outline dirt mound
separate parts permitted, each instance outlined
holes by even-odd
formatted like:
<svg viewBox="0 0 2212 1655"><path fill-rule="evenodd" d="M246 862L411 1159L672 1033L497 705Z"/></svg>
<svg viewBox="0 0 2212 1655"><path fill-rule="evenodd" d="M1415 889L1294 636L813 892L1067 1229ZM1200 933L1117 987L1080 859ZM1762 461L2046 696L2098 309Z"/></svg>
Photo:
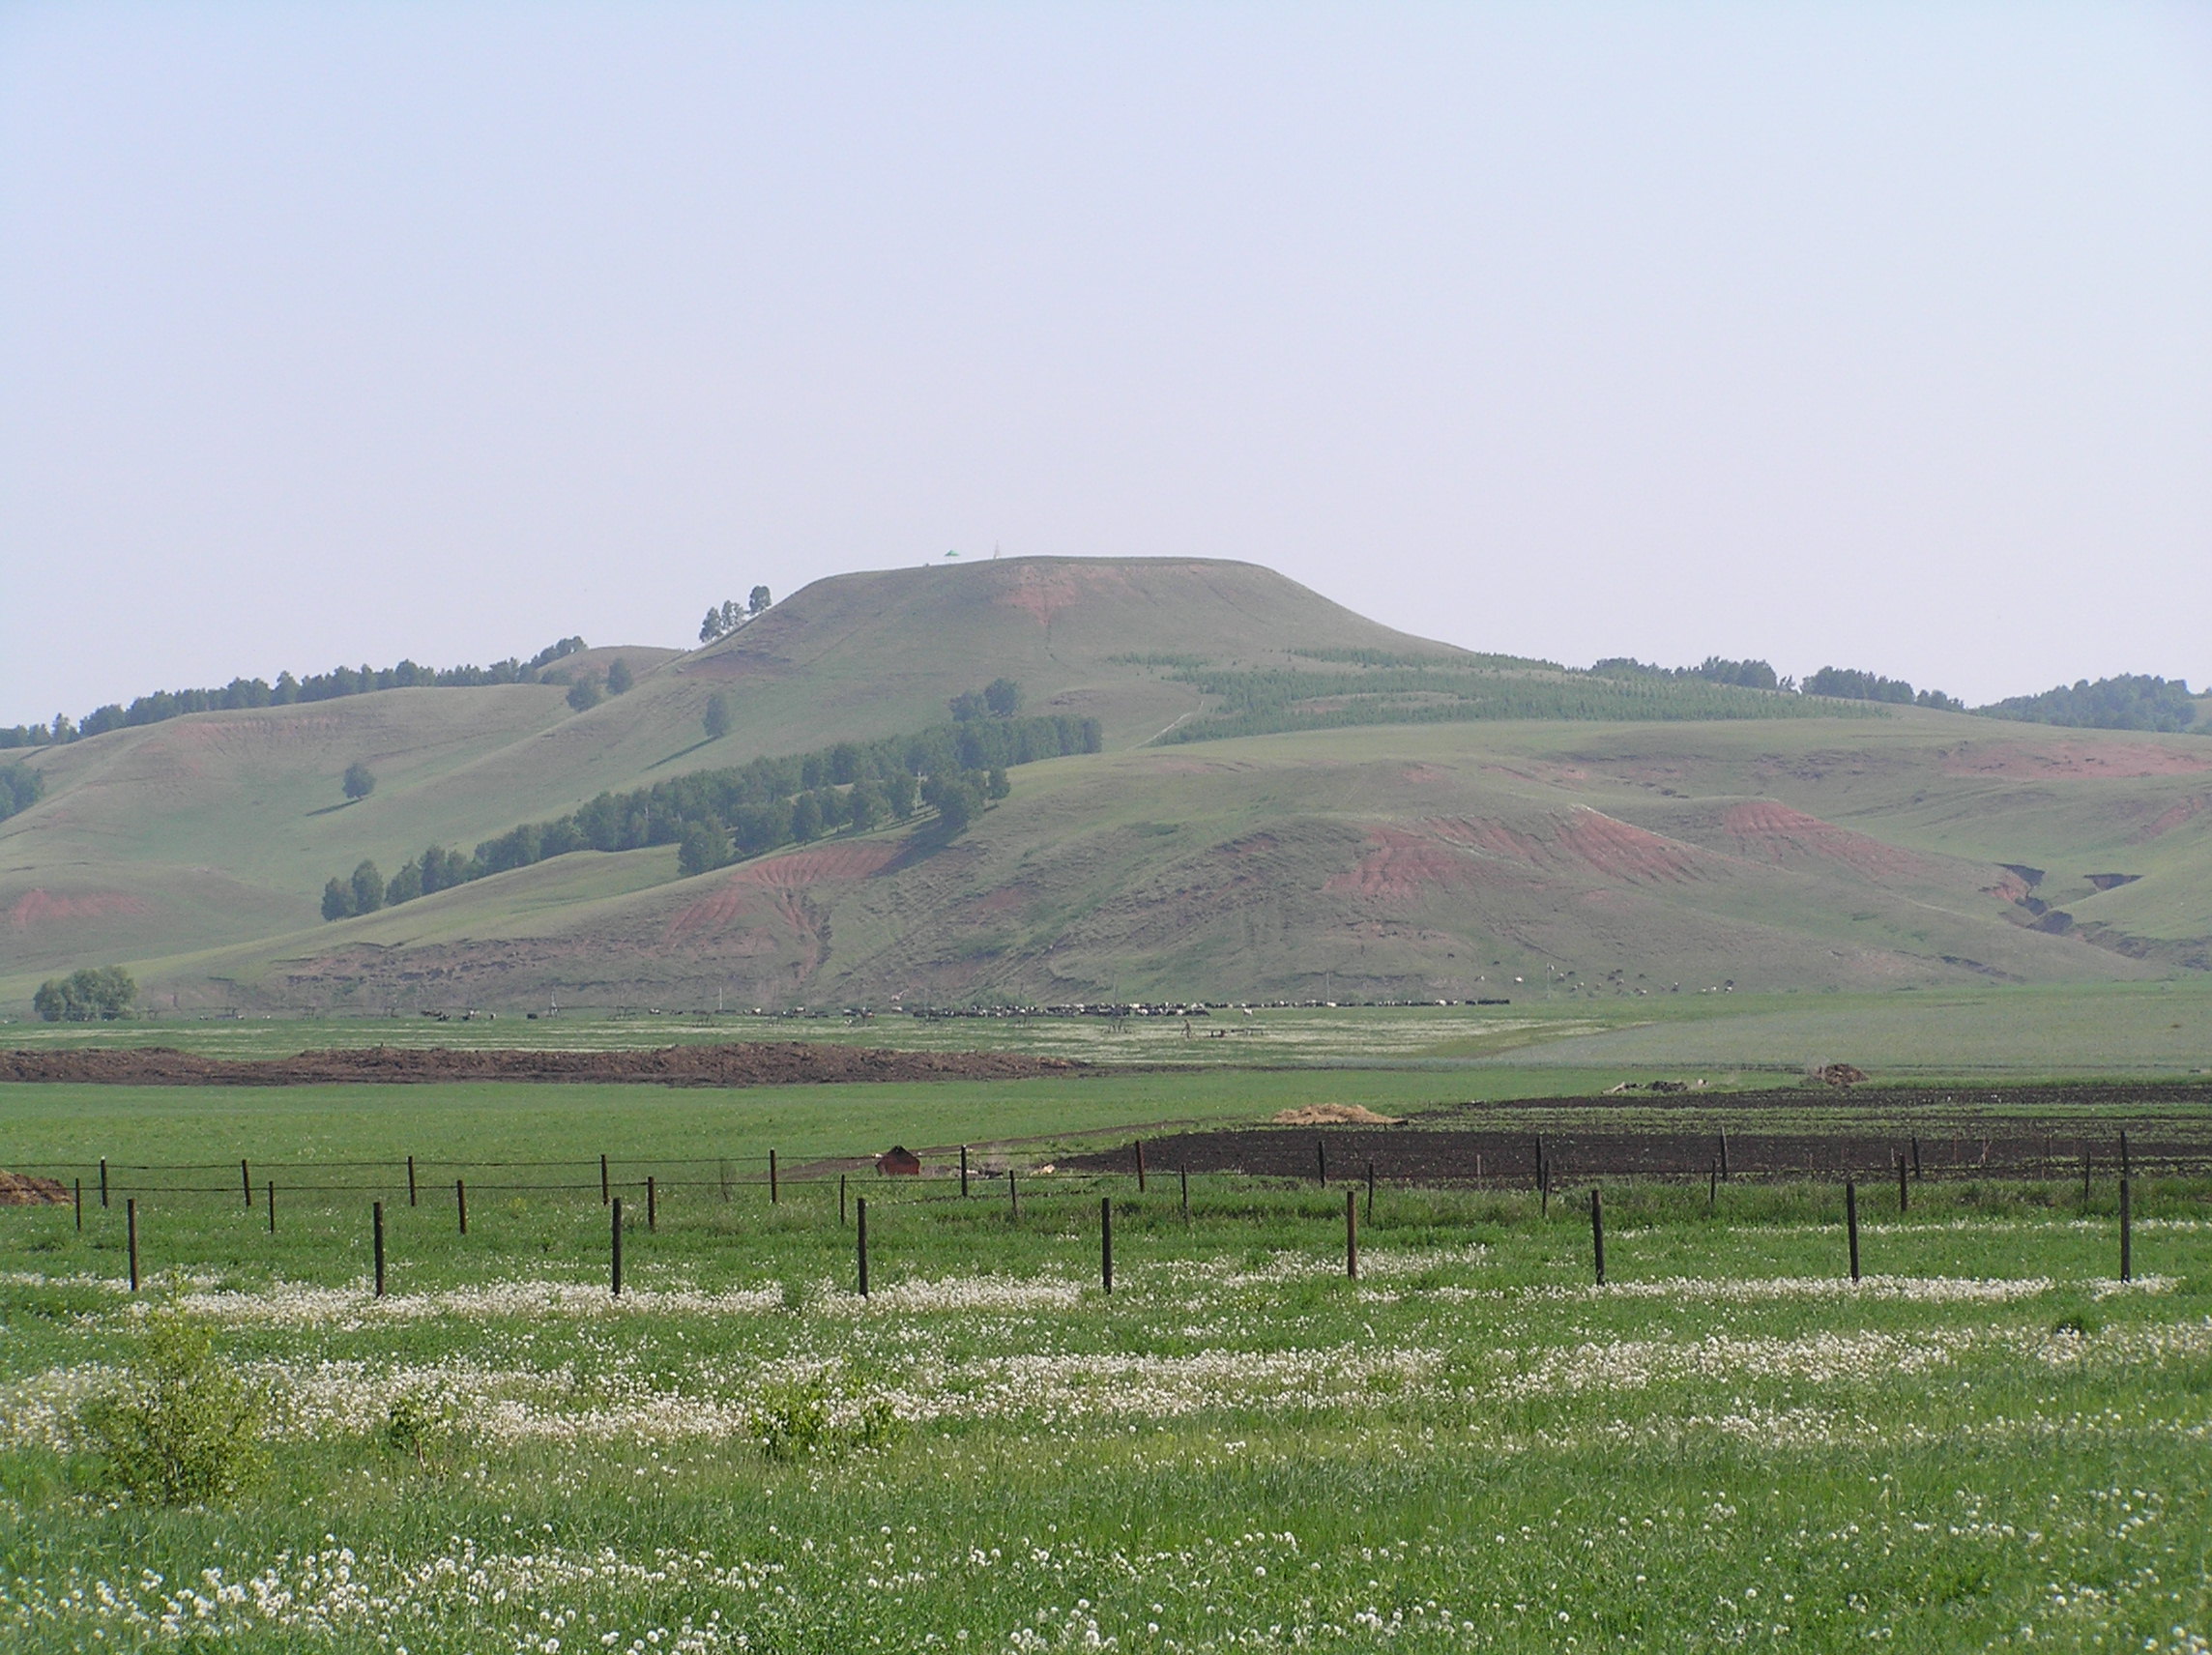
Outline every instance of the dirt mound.
<svg viewBox="0 0 2212 1655"><path fill-rule="evenodd" d="M1330 1124L1395 1125L1401 1123L1401 1118L1386 1117L1357 1105L1344 1104L1317 1104L1282 1111L1272 1117L1273 1123L1287 1125L1320 1125Z"/></svg>
<svg viewBox="0 0 2212 1655"><path fill-rule="evenodd" d="M1869 1078L1864 1071L1849 1063L1831 1063L1817 1070L1816 1078L1828 1085L1840 1088L1846 1088L1865 1083Z"/></svg>
<svg viewBox="0 0 2212 1655"><path fill-rule="evenodd" d="M70 1191L57 1180L0 1171L0 1205L69 1205L72 1199Z"/></svg>
<svg viewBox="0 0 2212 1655"><path fill-rule="evenodd" d="M270 1060L229 1060L201 1057L167 1048L0 1053L0 1081L157 1085L286 1085L350 1083L400 1084L467 1081L644 1083L673 1086L742 1087L793 1084L1020 1079L1083 1071L1090 1065L1067 1060L978 1053L923 1053L797 1042L748 1042L621 1051L411 1050L381 1047L313 1052Z"/></svg>

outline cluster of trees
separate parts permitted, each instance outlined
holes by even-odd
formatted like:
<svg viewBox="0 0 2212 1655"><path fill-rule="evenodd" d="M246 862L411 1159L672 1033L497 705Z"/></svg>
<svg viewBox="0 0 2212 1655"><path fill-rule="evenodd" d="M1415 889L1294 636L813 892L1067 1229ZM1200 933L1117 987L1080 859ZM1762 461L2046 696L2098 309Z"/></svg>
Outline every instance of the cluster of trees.
<svg viewBox="0 0 2212 1655"><path fill-rule="evenodd" d="M1934 689L1916 691L1908 682L1886 678L1871 672L1826 666L1804 680L1803 692L1808 695L1901 705L1915 705L1939 711L1967 711L1964 702Z"/></svg>
<svg viewBox="0 0 2212 1655"><path fill-rule="evenodd" d="M573 711L584 711L597 705L605 695L620 695L626 693L634 685L634 676L623 658L617 657L609 664L603 687L596 676L587 673L576 676L570 685L566 699Z"/></svg>
<svg viewBox="0 0 2212 1655"><path fill-rule="evenodd" d="M725 600L718 608L710 607L707 611L699 632L699 639L702 645L713 642L731 632L771 607L772 601L769 587L757 584L751 591L745 604L741 605L734 599Z"/></svg>
<svg viewBox="0 0 2212 1655"><path fill-rule="evenodd" d="M2187 682L2145 675L2120 675L2092 682L2084 680L2033 695L2010 698L1977 710L1987 715L2008 719L2078 727L2183 733L2196 726L2197 708Z"/></svg>
<svg viewBox="0 0 2212 1655"><path fill-rule="evenodd" d="M964 723L987 717L1010 718L1018 714L1022 704L1022 691L1017 682L1001 677L980 690L965 692L952 698L948 705L954 720Z"/></svg>
<svg viewBox="0 0 2212 1655"><path fill-rule="evenodd" d="M148 725L189 713L306 703L393 688L420 687L459 687L536 682L544 667L586 647L583 637L560 639L526 662L511 657L487 667L466 666L433 670L405 659L390 668L341 666L302 679L281 671L274 685L260 679L236 678L221 688L162 691L139 697L128 706L112 703L95 710L79 724L58 712L51 723L0 728L0 749L62 744L122 728Z"/></svg>
<svg viewBox="0 0 2212 1655"><path fill-rule="evenodd" d="M552 857L588 850L610 852L677 843L681 866L687 875L841 830L863 831L888 822L911 820L922 806L936 810L939 829L948 837L964 828L991 800L1009 794L1008 768L1047 758L1102 749L1098 720L1066 716L1006 717L936 726L912 736L844 743L796 756L756 759L743 766L697 771L627 793L603 793L568 816L524 825L478 845L473 855L433 847L404 865L387 884L371 861L325 885L325 918L344 918Z"/></svg>
<svg viewBox="0 0 2212 1655"><path fill-rule="evenodd" d="M28 808L44 795L44 776L36 769L21 764L0 766L0 821Z"/></svg>
<svg viewBox="0 0 2212 1655"><path fill-rule="evenodd" d="M1793 678L1778 676L1771 664L1763 659L1733 660L1710 654L1699 666L1667 668L1642 662L1634 657L1612 657L1596 661L1590 670L1593 675L1615 677L1626 676L1665 678L1678 680L1691 679L1746 688L1792 692L1798 687Z"/></svg>
<svg viewBox="0 0 2212 1655"><path fill-rule="evenodd" d="M33 1004L36 1014L45 1022L116 1020L129 1016L138 992L131 973L118 965L105 968L78 970L66 978L46 979L34 994Z"/></svg>

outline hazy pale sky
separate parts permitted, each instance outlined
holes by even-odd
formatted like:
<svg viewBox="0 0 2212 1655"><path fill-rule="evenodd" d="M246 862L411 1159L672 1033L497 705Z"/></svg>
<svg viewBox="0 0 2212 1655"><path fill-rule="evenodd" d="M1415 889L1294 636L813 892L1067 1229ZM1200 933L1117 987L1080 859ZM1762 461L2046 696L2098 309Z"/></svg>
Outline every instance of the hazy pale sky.
<svg viewBox="0 0 2212 1655"><path fill-rule="evenodd" d="M2212 679L2212 6L2100 3L1295 5L92 4L0 5L0 724L188 684L363 662L492 660L579 630L596 643L688 643L708 602L847 569L1006 553L1226 556L1264 562L1379 620L1450 642L1566 659L1764 654L1786 671L1856 664L1981 700L2126 669Z"/></svg>

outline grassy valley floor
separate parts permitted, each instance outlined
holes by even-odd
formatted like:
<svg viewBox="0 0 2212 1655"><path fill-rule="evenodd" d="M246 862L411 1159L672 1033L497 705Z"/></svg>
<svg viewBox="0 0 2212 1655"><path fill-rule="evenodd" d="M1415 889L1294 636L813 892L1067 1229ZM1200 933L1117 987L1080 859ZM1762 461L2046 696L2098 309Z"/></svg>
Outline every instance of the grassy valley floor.
<svg viewBox="0 0 2212 1655"><path fill-rule="evenodd" d="M608 1292L608 1215L595 1192L484 1194L461 1237L449 1202L387 1200L390 1296L371 1294L366 1203L356 1194L284 1199L276 1234L241 1202L170 1196L141 1211L148 1291L127 1292L117 1209L16 1208L0 1213L0 1639L23 1650L172 1646L409 1651L1726 1647L2201 1650L2212 1628L2212 1184L2175 1179L2135 1186L2134 1283L2118 1282L2113 1186L1930 1184L1908 1215L1864 1210L1864 1282L1849 1283L1836 1191L1803 1186L1610 1191L1606 1287L1594 1286L1586 1206L1521 1192L1382 1191L1360 1218L1360 1278L1347 1280L1340 1193L1208 1179L1185 1220L1177 1188L1058 1177L961 1202L944 1180L868 1184L872 1294L854 1292L854 1237L830 1184L672 1195L650 1231L630 1197L623 1297ZM267 1398L263 1466L238 1492L178 1509L118 1497L72 1429L78 1408L144 1356L148 1328L179 1315L211 1331L220 1362ZM1115 1200L1115 1291L1099 1288L1099 1201Z"/></svg>

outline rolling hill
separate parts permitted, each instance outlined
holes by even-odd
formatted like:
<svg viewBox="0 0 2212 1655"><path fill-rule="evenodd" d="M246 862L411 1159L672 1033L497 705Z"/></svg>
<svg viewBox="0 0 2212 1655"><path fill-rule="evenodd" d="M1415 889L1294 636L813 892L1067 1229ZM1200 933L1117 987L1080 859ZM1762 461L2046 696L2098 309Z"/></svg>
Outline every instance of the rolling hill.
<svg viewBox="0 0 2212 1655"><path fill-rule="evenodd" d="M0 825L0 1002L23 1006L41 976L121 959L161 1005L400 1007L456 1004L956 1002L1177 997L1473 998L1555 979L1603 994L2088 980L2205 969L2212 927L2212 743L2199 737L2058 729L1671 681L1625 681L1435 644L1382 627L1259 566L1208 560L1022 560L830 577L699 651L603 647L561 663L590 673L622 656L635 687L578 712L558 683L395 689L311 704L193 714L36 752L45 798ZM467 848L614 792L945 724L948 700L999 677L1021 683L1028 712L1096 719L1103 750L1019 766L1009 796L950 840L920 820L822 838L685 880L671 843L563 855L335 924L318 916L322 882L369 857L388 871L430 843ZM375 772L374 793L347 803L337 778L357 759ZM717 693L731 710L730 733L709 740L701 717Z"/></svg>

